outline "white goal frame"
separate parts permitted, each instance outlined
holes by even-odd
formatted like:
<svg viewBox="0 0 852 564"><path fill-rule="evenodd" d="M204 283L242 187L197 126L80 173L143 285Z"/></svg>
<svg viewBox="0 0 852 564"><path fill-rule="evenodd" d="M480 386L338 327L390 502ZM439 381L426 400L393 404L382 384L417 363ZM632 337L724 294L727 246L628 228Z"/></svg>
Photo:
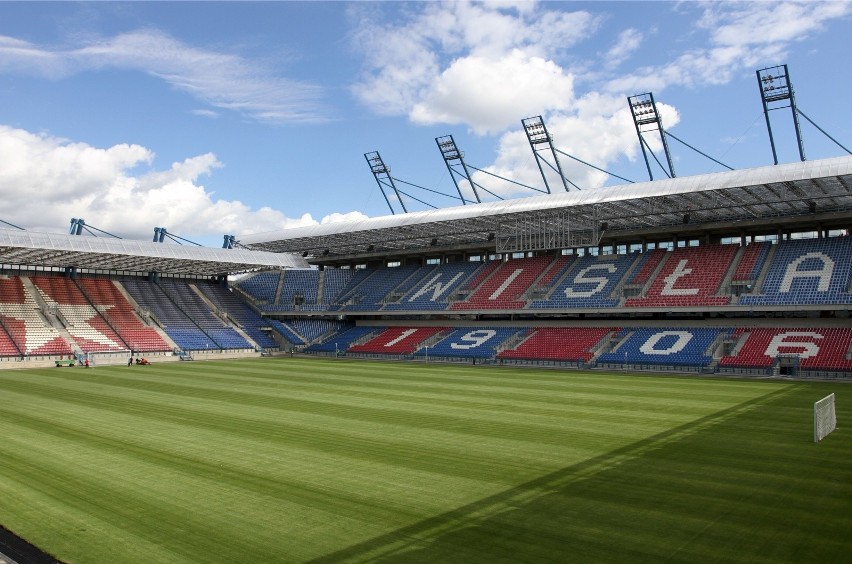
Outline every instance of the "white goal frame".
<svg viewBox="0 0 852 564"><path fill-rule="evenodd" d="M814 442L818 442L824 438L836 428L835 394L833 393L814 403Z"/></svg>

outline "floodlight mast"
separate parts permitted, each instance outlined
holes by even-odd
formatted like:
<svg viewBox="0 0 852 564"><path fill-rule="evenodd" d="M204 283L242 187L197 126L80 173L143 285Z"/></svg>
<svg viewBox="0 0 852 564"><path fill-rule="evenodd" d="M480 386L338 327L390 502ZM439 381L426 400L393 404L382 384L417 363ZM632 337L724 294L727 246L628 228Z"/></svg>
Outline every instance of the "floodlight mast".
<svg viewBox="0 0 852 564"><path fill-rule="evenodd" d="M552 141L552 137L548 132L542 117L540 116L522 119L522 123L529 142L548 193L552 193L551 192L547 178L542 167L542 159L547 165L553 167L539 153L539 145L547 145L543 149L549 149L555 163L555 168L562 182L565 192L569 191L568 186L555 150Z"/></svg>
<svg viewBox="0 0 852 564"><path fill-rule="evenodd" d="M649 175L649 179L653 181L653 175L646 149L670 178L676 177L661 118L657 110L653 95L651 92L628 97L628 101L645 162ZM662 143L668 167L667 172L649 147L642 134L654 131L658 132ZM642 126L651 126L644 130Z"/></svg>
<svg viewBox="0 0 852 564"><path fill-rule="evenodd" d="M453 181L457 189L461 201L466 205L466 200L463 195L455 174L461 175L470 184L477 202L481 203L480 197L476 189L476 185L472 180L467 166L464 161L463 156L456 145L452 135L435 138L437 144ZM462 166L464 173L460 173L451 167L451 162L458 161Z"/></svg>
<svg viewBox="0 0 852 564"><path fill-rule="evenodd" d="M395 212L387 195L384 188L386 186L392 188L402 208L404 213L407 213L407 209L395 184L394 180L390 175L390 168L386 166L378 151L372 151L364 154L372 173L389 208L393 216Z"/></svg>
<svg viewBox="0 0 852 564"><path fill-rule="evenodd" d="M797 140L799 153L801 162L806 160L803 142L793 88L789 76L787 64L757 70L756 74L760 91L773 157L774 165L779 164L768 111L790 107L791 111ZM789 100L788 106L782 104Z"/></svg>

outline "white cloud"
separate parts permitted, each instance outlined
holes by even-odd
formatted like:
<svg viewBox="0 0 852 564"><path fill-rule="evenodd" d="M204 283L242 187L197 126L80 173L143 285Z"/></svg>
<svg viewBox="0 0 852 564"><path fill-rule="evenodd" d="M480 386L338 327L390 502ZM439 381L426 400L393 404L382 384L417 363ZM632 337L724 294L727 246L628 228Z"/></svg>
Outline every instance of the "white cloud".
<svg viewBox="0 0 852 564"><path fill-rule="evenodd" d="M525 116L565 108L573 97L573 75L553 62L554 57L588 36L598 26L598 20L586 11L549 10L534 2L509 2L491 3L452 2L424 4L421 10L404 22L382 23L372 5L358 12L357 32L353 36L356 47L364 54L367 71L353 88L355 95L374 111L388 115L406 115L414 122L423 124L442 123L465 124L479 134L499 132Z"/></svg>
<svg viewBox="0 0 852 564"><path fill-rule="evenodd" d="M607 52L605 56L605 62L611 68L617 67L625 60L641 45L643 38L642 33L637 30L632 28L628 28L620 33L616 42Z"/></svg>
<svg viewBox="0 0 852 564"><path fill-rule="evenodd" d="M414 105L410 114L412 122L426 124L442 123L455 124L470 124L475 133L480 134L499 132L511 125L517 124L520 118L539 113L544 109L553 110L567 109L573 101L573 76L565 74L561 68L553 62L537 57L530 57L518 49L498 59L469 56L455 61L437 79L421 101Z"/></svg>
<svg viewBox="0 0 852 564"><path fill-rule="evenodd" d="M105 149L0 125L0 194L0 209L4 210L4 220L34 231L58 232L65 228L72 217L83 218L100 229L126 238L149 239L155 226L165 226L171 231L189 237L205 237L227 233L239 235L317 224L309 213L293 219L269 207L254 209L240 201L217 199L199 180L223 165L211 153L188 158L164 170L151 169L154 153L139 145L117 145ZM322 222L366 218L361 212L333 213L321 219Z"/></svg>
<svg viewBox="0 0 852 564"><path fill-rule="evenodd" d="M770 66L782 63L791 45L804 40L811 34L822 30L828 21L848 16L852 11L852 2L706 2L702 16L696 24L698 29L708 32L708 45L691 49L670 62L656 67L645 67L628 76L610 81L607 87L611 91L661 90L669 86L680 85L689 87L727 83L740 71L761 66Z"/></svg>
<svg viewBox="0 0 852 564"><path fill-rule="evenodd" d="M328 110L320 101L324 94L321 88L308 82L285 78L272 69L238 55L205 50L187 45L162 32L154 30L139 30L68 49L48 48L9 37L0 36L0 72L34 74L58 80L74 73L109 68L137 70L162 79L172 86L218 109L234 111L258 121L270 123L298 123L324 121L328 118Z"/></svg>

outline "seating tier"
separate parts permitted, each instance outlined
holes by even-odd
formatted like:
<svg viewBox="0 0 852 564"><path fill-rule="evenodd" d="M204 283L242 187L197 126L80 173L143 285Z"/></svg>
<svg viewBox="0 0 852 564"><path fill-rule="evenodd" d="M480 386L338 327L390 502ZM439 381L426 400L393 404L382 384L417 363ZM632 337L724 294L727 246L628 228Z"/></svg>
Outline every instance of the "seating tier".
<svg viewBox="0 0 852 564"><path fill-rule="evenodd" d="M607 335L617 329L609 328L540 328L532 330L532 334L515 349L502 351L498 354L498 358L535 359L576 362L580 361L587 362L593 357L592 349Z"/></svg>
<svg viewBox="0 0 852 564"><path fill-rule="evenodd" d="M411 354L426 340L442 331L441 327L395 327L387 329L363 344L350 347L347 352L398 355L406 355Z"/></svg>
<svg viewBox="0 0 852 564"><path fill-rule="evenodd" d="M759 294L740 296L740 304L748 305L851 304L850 284L852 280L852 236L845 236L823 239L815 239L788 241L779 244L768 271Z"/></svg>
<svg viewBox="0 0 852 564"><path fill-rule="evenodd" d="M801 368L816 370L852 370L852 359L850 359L850 349L852 345L852 328L753 328L749 329L739 328L734 331L733 339L746 339L737 354L723 358L719 366L754 368L767 368L773 366L778 356L795 356L799 358Z"/></svg>
<svg viewBox="0 0 852 564"><path fill-rule="evenodd" d="M722 332L730 332L729 329L714 328L710 329L690 328L638 328L634 329L623 329L622 333L625 337L616 350L600 354L597 362L684 366L708 366L713 359L712 352L707 350Z"/></svg>
<svg viewBox="0 0 852 564"><path fill-rule="evenodd" d="M629 307L684 307L700 305L725 305L730 303L731 295L722 296L716 295L738 249L735 245L707 245L702 247L679 248L671 252L659 273L651 283L645 297L627 299L624 304Z"/></svg>
<svg viewBox="0 0 852 564"><path fill-rule="evenodd" d="M536 280L554 261L553 257L546 256L532 258L509 260L500 265L489 278L485 279L473 293L466 300L453 303L450 309L457 310L484 309L518 309L526 306L526 301L521 297L531 287Z"/></svg>

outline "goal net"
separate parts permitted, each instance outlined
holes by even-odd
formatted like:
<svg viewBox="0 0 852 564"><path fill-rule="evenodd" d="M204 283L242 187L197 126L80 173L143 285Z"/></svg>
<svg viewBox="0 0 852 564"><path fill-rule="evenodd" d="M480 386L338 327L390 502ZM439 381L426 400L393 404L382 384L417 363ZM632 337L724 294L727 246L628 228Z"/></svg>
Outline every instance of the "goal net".
<svg viewBox="0 0 852 564"><path fill-rule="evenodd" d="M833 393L814 403L814 442L818 442L830 433L836 428L835 395Z"/></svg>

